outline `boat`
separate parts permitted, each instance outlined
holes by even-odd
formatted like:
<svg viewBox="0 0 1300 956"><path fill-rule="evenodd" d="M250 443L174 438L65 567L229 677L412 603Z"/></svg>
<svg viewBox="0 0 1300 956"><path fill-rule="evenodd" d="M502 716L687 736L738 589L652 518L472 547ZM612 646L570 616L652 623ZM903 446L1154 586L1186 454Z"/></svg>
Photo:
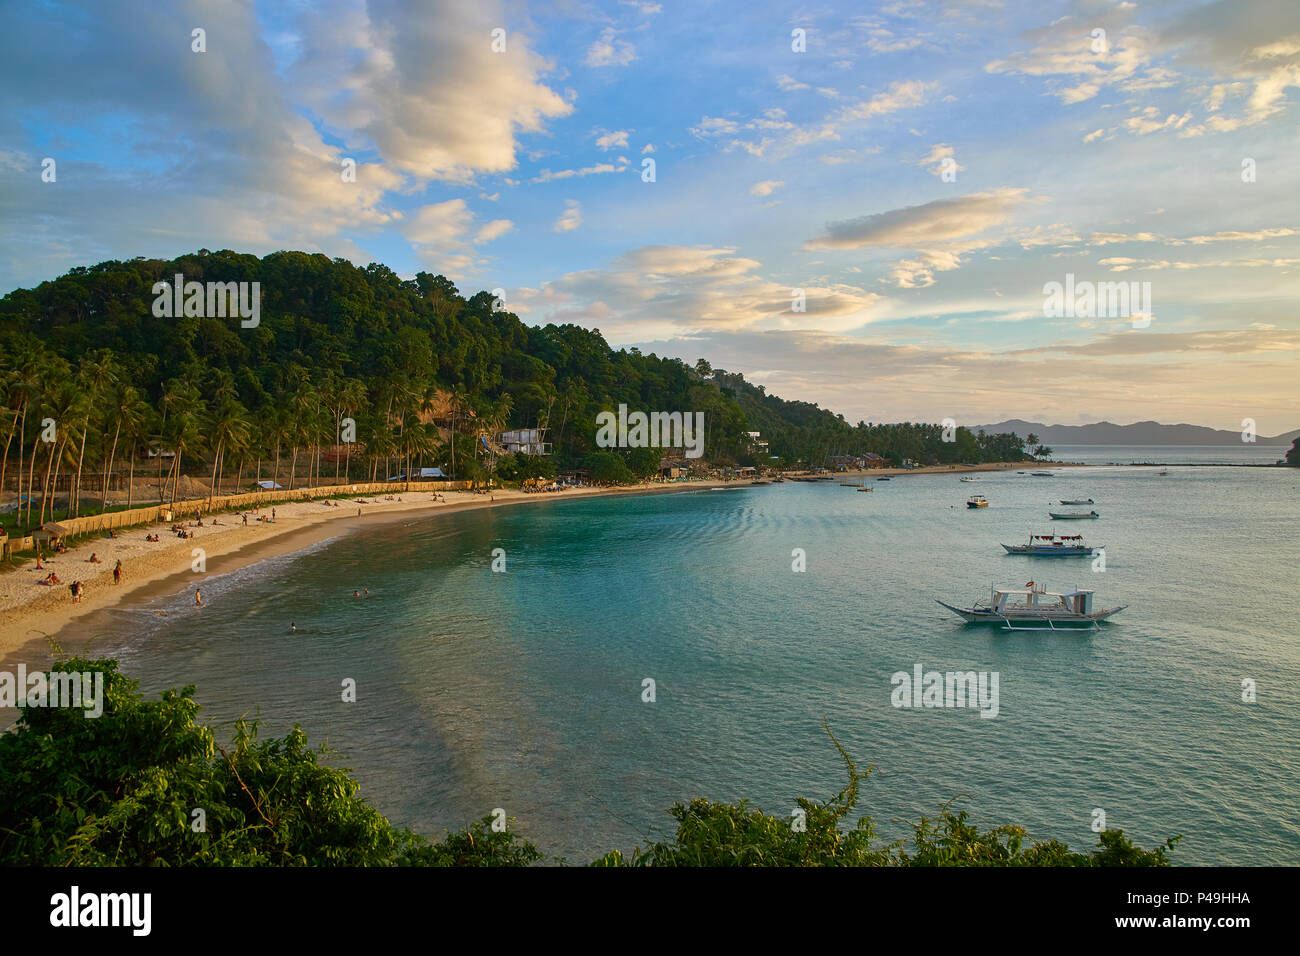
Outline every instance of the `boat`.
<svg viewBox="0 0 1300 956"><path fill-rule="evenodd" d="M976 495L971 497L967 501L967 507L972 509L979 508L984 508L989 506L989 502L982 495Z"/></svg>
<svg viewBox="0 0 1300 956"><path fill-rule="evenodd" d="M1082 535L1044 535L1030 535L1028 543L1020 545L1001 544L1009 554L1054 557L1068 557L1089 556L1096 549L1084 543Z"/></svg>
<svg viewBox="0 0 1300 956"><path fill-rule="evenodd" d="M867 487L859 487L856 491L869 493L873 490L871 487Z"/></svg>
<svg viewBox="0 0 1300 956"><path fill-rule="evenodd" d="M1034 472L1030 475L1038 477L1054 477L1054 474L1050 472Z"/></svg>
<svg viewBox="0 0 1300 956"><path fill-rule="evenodd" d="M988 601L977 601L967 608L957 607L940 600L936 602L959 615L969 623L1001 623L1006 630L1060 630L1083 626L1098 629L1101 622L1126 608L1123 606L1093 610L1093 590L1077 588L1060 593L1046 591L1044 586L1031 581L1022 588L992 588Z"/></svg>
<svg viewBox="0 0 1300 956"><path fill-rule="evenodd" d="M958 479L963 482L973 482L978 480L977 478L969 476L963 476Z"/></svg>
<svg viewBox="0 0 1300 956"><path fill-rule="evenodd" d="M878 477L874 480L879 481L887 481L891 480L890 477L886 476L881 476L883 477Z"/></svg>
<svg viewBox="0 0 1300 956"><path fill-rule="evenodd" d="M1100 515L1094 510L1087 513L1059 513L1049 512L1050 518L1058 520L1098 519Z"/></svg>
<svg viewBox="0 0 1300 956"><path fill-rule="evenodd" d="M1168 476L1168 474L1167 470L1163 470L1157 474L1159 475L1157 476Z"/></svg>
<svg viewBox="0 0 1300 956"><path fill-rule="evenodd" d="M1060 505L1091 505L1095 503L1093 499L1087 499L1060 500Z"/></svg>

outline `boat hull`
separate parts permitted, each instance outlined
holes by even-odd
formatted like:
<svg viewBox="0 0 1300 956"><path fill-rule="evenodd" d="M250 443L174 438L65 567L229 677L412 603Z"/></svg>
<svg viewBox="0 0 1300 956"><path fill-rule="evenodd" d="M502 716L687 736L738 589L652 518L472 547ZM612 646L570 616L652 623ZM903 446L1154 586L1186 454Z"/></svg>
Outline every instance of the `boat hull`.
<svg viewBox="0 0 1300 956"><path fill-rule="evenodd" d="M1037 629L1052 630L1083 627L1093 628L1123 610L1126 606L1104 609L1086 615L1047 610L1031 611L1010 609L1004 612L996 612L982 607L960 608L941 601L936 602L961 617L969 624L1001 624L1004 628Z"/></svg>
<svg viewBox="0 0 1300 956"><path fill-rule="evenodd" d="M1001 544L1009 554L1050 557L1086 557L1091 555L1095 549L1091 547L1045 548L1037 546L1016 545L1012 546Z"/></svg>

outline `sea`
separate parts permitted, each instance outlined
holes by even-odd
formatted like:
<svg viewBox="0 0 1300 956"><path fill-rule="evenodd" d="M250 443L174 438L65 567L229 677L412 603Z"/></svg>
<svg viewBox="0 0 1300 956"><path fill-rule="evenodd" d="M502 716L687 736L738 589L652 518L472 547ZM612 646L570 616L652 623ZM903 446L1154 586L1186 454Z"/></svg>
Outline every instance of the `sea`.
<svg viewBox="0 0 1300 956"><path fill-rule="evenodd" d="M798 798L831 799L847 780L823 722L869 775L858 803L886 842L909 837L912 823L952 806L982 827L1020 824L1032 838L1093 847L1099 828L1120 829L1147 848L1181 833L1175 864L1300 865L1300 654L1296 591L1300 568L1300 469L1220 467L1054 467L1050 478L1012 470L961 483L955 474L901 476L863 493L833 482L680 489L664 494L543 501L377 526L204 580L201 610L189 591L132 608L100 612L77 625L95 656L115 656L148 694L190 684L220 741L240 715L258 718L262 735L280 735L297 723L361 781L363 797L394 821L435 837L500 810L549 857L576 863L672 836L671 805L697 798L750 802L770 813L789 817ZM1094 588L1097 606L1127 606L1099 631L1019 632L965 623L935 601L966 605L997 586L1022 586L1033 579L1051 589ZM973 672L998 679L996 716L968 707L900 706L900 679L921 671ZM1046 532L1082 533L1105 560L1011 557L1001 547ZM1178 461L1175 449L1083 452L1057 448L1058 459ZM1069 498L1093 498L1099 520L1056 523L1047 514ZM970 494L986 496L989 508L966 509Z"/></svg>

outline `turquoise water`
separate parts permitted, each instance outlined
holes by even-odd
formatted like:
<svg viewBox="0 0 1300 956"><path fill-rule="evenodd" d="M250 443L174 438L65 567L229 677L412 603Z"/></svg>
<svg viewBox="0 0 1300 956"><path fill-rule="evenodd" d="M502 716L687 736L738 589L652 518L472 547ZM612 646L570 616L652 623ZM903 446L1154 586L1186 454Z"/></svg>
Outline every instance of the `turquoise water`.
<svg viewBox="0 0 1300 956"><path fill-rule="evenodd" d="M797 796L829 797L843 786L842 768L819 726L824 716L859 763L876 765L860 803L890 840L956 795L980 825L1019 822L1034 836L1090 846L1093 808L1147 846L1183 832L1175 860L1187 864L1300 864L1297 610L1300 471L1232 468L1157 469L1095 468L1041 478L1006 473L963 484L951 475L901 477L865 495L831 482L528 504L376 528L204 582L201 611L184 595L93 619L96 652L117 655L148 691L194 682L209 722L259 711L269 733L296 723L340 750L372 803L393 819L434 834L503 808L544 851L578 861L670 832L669 805L696 796L731 801L746 795L770 812L788 814ZM1099 604L1130 606L1100 633L1044 634L965 626L933 599L965 603L1032 578L1055 590L1095 586ZM927 669L999 672L999 715L985 720L974 709L894 709L890 676L920 663ZM998 546L1051 530L1083 533L1107 552L1106 571L1095 573L1090 560L1012 558ZM1094 497L1101 520L1060 524L1047 520L1048 502ZM340 702L340 681L357 680L358 702ZM1242 679L1257 681L1258 703L1241 702ZM491 572L493 548L505 549L507 573ZM790 570L794 548L806 550L807 572ZM979 512L962 505L975 492L992 502ZM647 676L658 684L655 703L640 699Z"/></svg>

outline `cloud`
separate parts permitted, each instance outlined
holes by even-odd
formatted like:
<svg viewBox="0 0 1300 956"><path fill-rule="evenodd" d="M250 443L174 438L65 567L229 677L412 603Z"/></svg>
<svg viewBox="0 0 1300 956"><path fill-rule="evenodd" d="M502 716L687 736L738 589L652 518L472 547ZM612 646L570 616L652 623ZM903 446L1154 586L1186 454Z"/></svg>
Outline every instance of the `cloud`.
<svg viewBox="0 0 1300 956"><path fill-rule="evenodd" d="M619 131L601 131L596 140L596 144L602 151L606 151L616 148L628 148L628 141L629 131L625 130Z"/></svg>
<svg viewBox="0 0 1300 956"><path fill-rule="evenodd" d="M927 203L830 223L825 233L805 243L804 248L854 249L869 246L884 246L918 248L937 242L971 236L1004 222L1023 204L1032 201L1024 188L1002 188L993 191Z"/></svg>
<svg viewBox="0 0 1300 956"><path fill-rule="evenodd" d="M557 232L567 232L577 229L582 223L580 203L576 200L570 199L565 201L565 209L555 223L552 229Z"/></svg>
<svg viewBox="0 0 1300 956"><path fill-rule="evenodd" d="M618 40L616 32L613 28L606 28L602 33L600 38L589 47L584 61L586 65L591 67L626 66L636 59L635 47L626 41Z"/></svg>
<svg viewBox="0 0 1300 956"><path fill-rule="evenodd" d="M489 222L479 229L474 240L475 244L484 244L492 241L513 230L515 224L509 219L497 219Z"/></svg>
<svg viewBox="0 0 1300 956"><path fill-rule="evenodd" d="M880 296L849 285L811 281L798 287L772 281L759 274L760 263L722 247L658 245L641 247L620 256L605 268L570 273L535 290L527 290L517 299L526 313L541 313L540 321L575 323L598 328L612 340L660 334L689 334L698 330L768 327L845 329L870 321ZM802 289L805 312L796 312L797 289Z"/></svg>
<svg viewBox="0 0 1300 956"><path fill-rule="evenodd" d="M955 154L953 148L947 144L937 144L931 147L931 152L916 164L921 167L928 167L928 171L934 175L941 176L945 171L958 172L967 168L955 162Z"/></svg>
<svg viewBox="0 0 1300 956"><path fill-rule="evenodd" d="M620 165L605 163L579 169L568 169L556 171L544 169L529 181L534 184L587 176L621 172L627 169L626 160Z"/></svg>
<svg viewBox="0 0 1300 956"><path fill-rule="evenodd" d="M546 120L568 115L574 107L539 80L549 65L529 49L527 37L518 30L508 34L506 53L492 52L489 32L505 20L500 6L492 0L470 5L441 0L419 0L409 3L363 3L359 0L332 0L303 10L300 22L300 55L287 72L293 87L329 126L345 135L351 149L372 145L390 166L419 180L467 181L477 172L506 172L515 166L518 134L543 132Z"/></svg>
<svg viewBox="0 0 1300 956"><path fill-rule="evenodd" d="M772 194L776 189L785 185L784 181L765 180L755 183L750 189L750 195L759 198L766 197Z"/></svg>

